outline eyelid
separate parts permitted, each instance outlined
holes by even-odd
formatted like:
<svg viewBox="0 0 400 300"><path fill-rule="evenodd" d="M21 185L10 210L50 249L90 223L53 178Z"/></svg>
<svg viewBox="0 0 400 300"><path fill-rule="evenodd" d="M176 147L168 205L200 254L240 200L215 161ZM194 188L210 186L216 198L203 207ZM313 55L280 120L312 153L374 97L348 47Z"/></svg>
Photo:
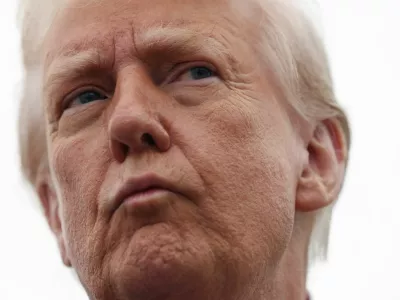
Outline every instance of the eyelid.
<svg viewBox="0 0 400 300"><path fill-rule="evenodd" d="M216 68L212 64L202 61L195 61L193 62L184 62L180 63L172 68L171 73L166 78L163 84L161 85L164 85L169 84L173 82L182 75L190 70L190 68L197 67L205 67L209 69L214 72L216 76L220 76Z"/></svg>
<svg viewBox="0 0 400 300"><path fill-rule="evenodd" d="M62 102L62 111L64 111L70 106L73 101L77 97L81 94L85 92L93 91L103 95L109 98L109 94L102 89L93 85L86 85L88 86L83 86L76 89L71 92L65 97L64 98Z"/></svg>

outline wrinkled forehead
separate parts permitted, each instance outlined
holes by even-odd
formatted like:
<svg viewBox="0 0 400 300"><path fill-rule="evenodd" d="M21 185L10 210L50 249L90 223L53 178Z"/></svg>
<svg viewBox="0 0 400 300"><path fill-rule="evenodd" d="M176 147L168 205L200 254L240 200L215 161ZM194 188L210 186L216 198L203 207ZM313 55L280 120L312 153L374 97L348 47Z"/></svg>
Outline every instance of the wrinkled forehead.
<svg viewBox="0 0 400 300"><path fill-rule="evenodd" d="M176 35L183 33L184 28L192 31L194 35L201 32L211 32L224 35L223 31L234 31L235 35L242 34L244 38L256 30L250 26L257 24L256 17L261 14L255 9L254 0L245 0L246 6L239 5L237 0L153 0L146 1L137 0L66 0L57 13L55 17L44 44L44 53L47 61L59 53L66 44L73 44L74 42L85 41L95 42L95 40L106 41L129 31L132 37L138 39L144 35L155 34L159 28L169 28L172 34L176 28ZM248 18L251 13L252 17Z"/></svg>

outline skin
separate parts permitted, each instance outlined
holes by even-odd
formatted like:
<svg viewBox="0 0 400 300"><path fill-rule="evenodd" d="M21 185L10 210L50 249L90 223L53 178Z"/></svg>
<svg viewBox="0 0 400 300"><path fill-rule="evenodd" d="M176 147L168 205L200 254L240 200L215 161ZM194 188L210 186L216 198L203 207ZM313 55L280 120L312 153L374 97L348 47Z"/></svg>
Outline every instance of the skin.
<svg viewBox="0 0 400 300"><path fill-rule="evenodd" d="M238 14L227 1L181 1L175 0L147 1L129 0L90 2L74 0L59 12L47 37L44 49L44 103L51 174L42 173L36 186L50 225L58 241L64 263L74 268L91 299L107 300L158 299L304 299L307 247L315 213L332 202L337 197L343 177L343 135L336 121L306 122L301 130L292 127L298 117L278 95L273 76L265 72L257 48L257 22L247 14ZM140 207L116 206L113 200L117 191L128 179L150 173L169 179L175 191ZM94 89L106 98L84 104L78 103L77 94ZM194 67L206 67L216 72L213 76L195 81L189 70ZM55 76L69 66L79 66L79 73ZM97 58L88 64L81 58L94 49ZM172 32L175 37L189 37L184 44L170 41Z"/></svg>

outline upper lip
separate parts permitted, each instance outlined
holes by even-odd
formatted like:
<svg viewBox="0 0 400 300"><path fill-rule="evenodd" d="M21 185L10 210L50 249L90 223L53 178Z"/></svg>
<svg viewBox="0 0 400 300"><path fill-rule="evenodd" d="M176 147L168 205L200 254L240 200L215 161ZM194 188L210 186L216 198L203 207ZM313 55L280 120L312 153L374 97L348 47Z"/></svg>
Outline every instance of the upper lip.
<svg viewBox="0 0 400 300"><path fill-rule="evenodd" d="M145 175L131 178L125 182L117 192L114 201L115 207L119 206L123 203L125 199L138 193L145 191L149 189L164 189L173 192L177 193L173 184L169 181L155 174L147 174Z"/></svg>

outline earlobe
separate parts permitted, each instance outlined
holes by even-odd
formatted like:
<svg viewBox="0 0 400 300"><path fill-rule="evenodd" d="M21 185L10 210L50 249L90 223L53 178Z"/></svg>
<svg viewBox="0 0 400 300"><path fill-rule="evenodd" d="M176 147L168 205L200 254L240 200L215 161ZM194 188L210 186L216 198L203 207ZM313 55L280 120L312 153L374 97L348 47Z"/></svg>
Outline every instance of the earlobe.
<svg viewBox="0 0 400 300"><path fill-rule="evenodd" d="M306 163L298 182L296 198L296 209L300 211L307 212L318 210L333 203L338 196L344 178L346 153L347 149L343 132L339 124L336 120L327 120L318 124L315 129L312 138L309 143L307 149L309 157L308 162Z"/></svg>
<svg viewBox="0 0 400 300"><path fill-rule="evenodd" d="M303 173L300 178L298 184L296 198L296 209L303 212L309 212L317 210L330 204L327 191L325 186L322 181L320 176L317 175L312 169L308 167Z"/></svg>
<svg viewBox="0 0 400 300"><path fill-rule="evenodd" d="M49 226L56 237L62 259L64 264L69 267L71 266L71 263L67 253L65 242L62 229L62 225L60 216L59 203L55 191L48 175L44 176L38 176L36 187L37 193L39 197L46 218Z"/></svg>

